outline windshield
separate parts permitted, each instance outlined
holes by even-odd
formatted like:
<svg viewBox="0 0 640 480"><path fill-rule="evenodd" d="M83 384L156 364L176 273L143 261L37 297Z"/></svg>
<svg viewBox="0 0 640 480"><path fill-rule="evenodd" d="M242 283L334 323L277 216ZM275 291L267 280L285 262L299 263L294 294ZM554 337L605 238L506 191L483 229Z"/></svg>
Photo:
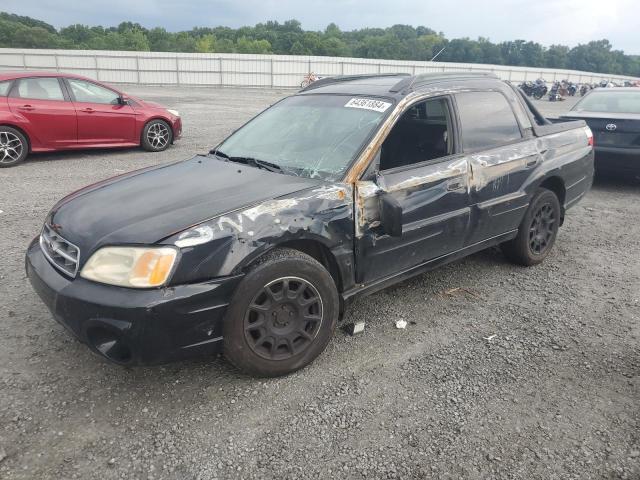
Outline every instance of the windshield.
<svg viewBox="0 0 640 480"><path fill-rule="evenodd" d="M637 92L633 91L620 91L616 92L614 88L600 91L596 90L587 96L574 107L573 111L583 111L613 113L621 113L640 114L640 88Z"/></svg>
<svg viewBox="0 0 640 480"><path fill-rule="evenodd" d="M339 180L390 108L392 103L381 99L320 94L316 95L303 95L288 97L262 113L232 135L216 148L221 157L251 159L277 165L284 172L312 178Z"/></svg>

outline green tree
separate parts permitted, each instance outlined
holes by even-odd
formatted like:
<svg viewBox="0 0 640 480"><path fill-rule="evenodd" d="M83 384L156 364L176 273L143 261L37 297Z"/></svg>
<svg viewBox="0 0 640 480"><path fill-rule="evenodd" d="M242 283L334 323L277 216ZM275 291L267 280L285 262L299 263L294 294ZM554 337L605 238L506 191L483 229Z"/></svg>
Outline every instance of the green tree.
<svg viewBox="0 0 640 480"><path fill-rule="evenodd" d="M309 55L310 53L308 49L304 47L304 45L299 41L295 41L291 48L289 53L293 55Z"/></svg>
<svg viewBox="0 0 640 480"><path fill-rule="evenodd" d="M165 52L174 50L174 43L173 36L163 28L157 27L148 31L146 36L148 40L151 51L165 51Z"/></svg>
<svg viewBox="0 0 640 480"><path fill-rule="evenodd" d="M13 23L18 23L23 25L27 27L38 27L43 29L52 34L57 34L55 27L43 21L39 20L26 16L21 16L4 12L0 12L0 20L4 20Z"/></svg>
<svg viewBox="0 0 640 480"><path fill-rule="evenodd" d="M122 33L114 32L109 32L103 37L103 49L116 50L145 51L150 51L149 43L143 32L136 30L130 30Z"/></svg>
<svg viewBox="0 0 640 480"><path fill-rule="evenodd" d="M640 76L640 58L614 49L608 40L596 40L570 48L562 45L553 45L547 48L537 43L520 39L495 43L486 38L471 39L467 38L447 39L444 34L424 26L396 25L386 28L363 28L344 32L333 22L321 31L305 31L298 20L288 20L283 23L269 21L235 29L223 26L209 27L195 27L190 30L172 33L160 27L148 29L138 23L127 21L111 27L93 27L77 24L66 26L58 31L50 24L33 18L0 12L0 47L35 48L70 48L83 49L146 50L174 52L233 52L257 54L271 53L284 54L336 56L355 56L367 58L414 60L429 60L444 47L437 61L447 61L541 67L564 68L633 76Z"/></svg>
<svg viewBox="0 0 640 480"><path fill-rule="evenodd" d="M327 38L323 38L319 46L318 51L314 54L324 56L343 57L351 55L350 50L347 44L342 40L334 36L331 36Z"/></svg>
<svg viewBox="0 0 640 480"><path fill-rule="evenodd" d="M268 41L264 40L251 40L246 37L242 37L237 40L236 50L238 53L255 54L263 54L270 53L271 49L271 46Z"/></svg>
<svg viewBox="0 0 640 480"><path fill-rule="evenodd" d="M438 60L445 61L459 62L482 63L482 50L478 43L478 42L465 38L460 39L454 39L448 42L446 49L438 58Z"/></svg>
<svg viewBox="0 0 640 480"><path fill-rule="evenodd" d="M214 34L206 34L196 40L195 45L195 51L201 53L215 52L215 46L216 40Z"/></svg>
<svg viewBox="0 0 640 480"><path fill-rule="evenodd" d="M326 28L324 34L328 37L341 38L342 36L342 32L338 26L334 23L330 23Z"/></svg>
<svg viewBox="0 0 640 480"><path fill-rule="evenodd" d="M426 34L420 36L415 40L412 57L418 60L429 61L444 47L446 47L446 39L439 35L435 34Z"/></svg>
<svg viewBox="0 0 640 480"><path fill-rule="evenodd" d="M179 32L179 33L172 35L172 43L173 45L171 51L180 52L195 52L196 38L190 35L186 32Z"/></svg>
<svg viewBox="0 0 640 480"><path fill-rule="evenodd" d="M545 53L545 67L552 68L566 68L568 59L569 48L565 46L561 45L551 45Z"/></svg>
<svg viewBox="0 0 640 480"><path fill-rule="evenodd" d="M218 39L216 42L215 47L215 51L221 53L233 53L235 50L235 46L233 41L227 38L222 38L224 39Z"/></svg>
<svg viewBox="0 0 640 480"><path fill-rule="evenodd" d="M481 51L482 63L489 64L503 64L504 62L500 48L498 45L491 42L486 38L481 37L477 40Z"/></svg>
<svg viewBox="0 0 640 480"><path fill-rule="evenodd" d="M58 36L49 32L47 29L39 26L30 26L0 19L0 47L27 48L63 48L67 46L63 40Z"/></svg>

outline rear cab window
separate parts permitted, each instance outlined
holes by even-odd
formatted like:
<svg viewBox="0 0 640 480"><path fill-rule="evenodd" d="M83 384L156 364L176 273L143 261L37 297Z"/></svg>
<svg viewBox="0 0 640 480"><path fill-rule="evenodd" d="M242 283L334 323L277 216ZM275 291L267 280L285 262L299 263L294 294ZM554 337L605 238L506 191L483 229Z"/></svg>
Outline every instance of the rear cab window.
<svg viewBox="0 0 640 480"><path fill-rule="evenodd" d="M17 88L12 88L12 96L28 99L64 101L64 96L58 79L54 77L34 77L32 78L21 78L18 82Z"/></svg>
<svg viewBox="0 0 640 480"><path fill-rule="evenodd" d="M585 111L606 113L635 114L640 114L640 88L637 92L633 91L617 91L614 89L605 89L601 90L595 90L586 96L573 107L572 111Z"/></svg>
<svg viewBox="0 0 640 480"><path fill-rule="evenodd" d="M517 141L522 139L522 134L517 120L511 106L505 97L501 93L494 91L474 91L455 94L456 102L460 118L462 146L465 152L489 149Z"/></svg>

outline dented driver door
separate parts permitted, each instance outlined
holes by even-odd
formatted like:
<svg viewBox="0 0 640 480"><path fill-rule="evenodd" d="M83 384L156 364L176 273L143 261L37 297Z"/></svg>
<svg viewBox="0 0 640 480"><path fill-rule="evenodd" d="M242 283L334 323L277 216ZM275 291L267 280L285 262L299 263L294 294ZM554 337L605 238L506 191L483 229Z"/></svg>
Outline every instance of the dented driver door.
<svg viewBox="0 0 640 480"><path fill-rule="evenodd" d="M356 205L356 277L357 283L366 284L410 270L438 257L462 248L469 223L470 213L468 192L469 178L467 157L455 155L437 161L379 173L374 181L360 181L356 183L355 197ZM402 233L398 236L390 235L381 221L381 204L384 196L390 196L393 203L401 207Z"/></svg>

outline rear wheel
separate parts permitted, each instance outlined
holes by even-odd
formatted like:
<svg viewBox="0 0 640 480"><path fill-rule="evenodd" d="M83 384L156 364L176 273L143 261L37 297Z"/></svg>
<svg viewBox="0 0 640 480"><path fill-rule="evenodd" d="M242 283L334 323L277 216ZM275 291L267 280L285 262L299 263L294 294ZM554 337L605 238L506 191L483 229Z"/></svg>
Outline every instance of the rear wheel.
<svg viewBox="0 0 640 480"><path fill-rule="evenodd" d="M146 124L143 130L141 142L143 148L148 151L156 152L165 150L171 143L173 136L172 130L168 123L162 120L156 119L157 120L152 120Z"/></svg>
<svg viewBox="0 0 640 480"><path fill-rule="evenodd" d="M540 263L547 257L555 242L561 218L561 210L558 198L552 191L540 187L534 196L519 228L516 238L501 245L502 249L508 259L515 263L526 266L532 266Z"/></svg>
<svg viewBox="0 0 640 480"><path fill-rule="evenodd" d="M11 127L4 126L0 126L0 167L11 167L23 161L28 156L28 142L25 136L19 131Z"/></svg>
<svg viewBox="0 0 640 480"><path fill-rule="evenodd" d="M339 308L337 289L331 276L324 266L308 255L292 249L278 249L259 260L250 270L238 286L225 317L224 332L224 350L226 358L240 369L252 375L265 376L276 376L288 374L309 364L325 349L335 330Z"/></svg>

